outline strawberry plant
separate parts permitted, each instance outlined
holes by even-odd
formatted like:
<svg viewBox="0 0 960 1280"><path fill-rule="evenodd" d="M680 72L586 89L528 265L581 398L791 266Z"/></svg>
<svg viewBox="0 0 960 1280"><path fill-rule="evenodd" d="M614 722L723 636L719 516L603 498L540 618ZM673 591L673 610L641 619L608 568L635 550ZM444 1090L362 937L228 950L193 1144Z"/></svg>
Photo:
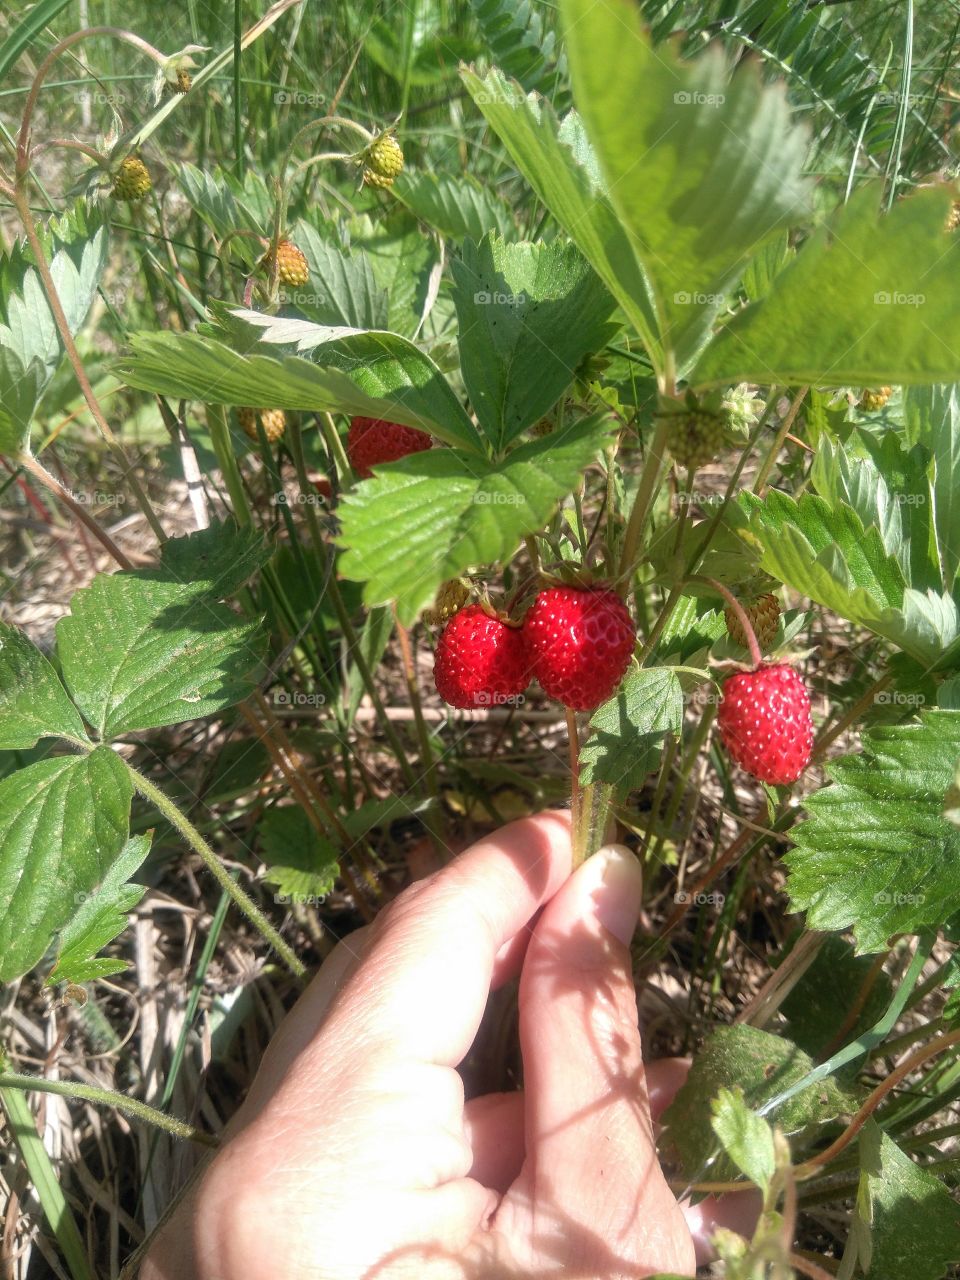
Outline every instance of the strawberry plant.
<svg viewBox="0 0 960 1280"><path fill-rule="evenodd" d="M664 1116L660 1147L679 1195L758 1193L765 1211L740 1234L719 1231L714 1246L729 1280L790 1276L936 1280L960 1262L954 1108L960 1087L957 925L960 918L960 314L954 300L960 197L935 67L949 68L956 41L909 25L892 67L890 14L859 20L839 6L561 0L558 18L497 0L412 16L402 36L366 14L362 46L323 66L322 91L290 88L305 69L296 0L203 35L196 15L173 52L119 26L56 31L64 3L46 0L5 32L0 67L22 76L0 166L0 442L11 543L0 643L0 1100L8 1125L9 1219L59 1253L58 1275L132 1274L173 1184L170 1143L212 1146L232 1104L184 1063L250 1074L232 1056L237 1025L256 1023L253 978L282 1009L339 934L371 920L397 891L515 813L570 805L575 865L617 838L642 861L647 905L633 955L649 1042L695 1061ZM85 1240L74 1212L93 1184L41 1141L27 1096L39 1090L135 1128L141 1185L123 1184L110 1230L92 1197ZM182 993L173 1042L158 1039L155 1003L125 1072L70 1068L123 1052L115 1003L149 989ZM152 99L76 97L67 138L56 124L58 80L80 57L153 82ZM488 1052L499 1088L516 1079L505 1033ZM189 916L189 946L175 962L164 911ZM313 48L340 37L314 14ZM62 565L53 590L41 564Z"/></svg>

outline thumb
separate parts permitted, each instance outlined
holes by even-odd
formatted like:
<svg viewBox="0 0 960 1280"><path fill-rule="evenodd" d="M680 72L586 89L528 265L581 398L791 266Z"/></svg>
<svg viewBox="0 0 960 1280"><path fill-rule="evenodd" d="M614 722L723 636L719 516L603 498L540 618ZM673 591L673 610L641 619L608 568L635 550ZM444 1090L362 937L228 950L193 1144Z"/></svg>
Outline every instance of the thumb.
<svg viewBox="0 0 960 1280"><path fill-rule="evenodd" d="M642 880L638 861L624 846L608 846L580 867L547 905L530 941L520 985L520 1031L525 1083L526 1161L516 1189L540 1222L546 1213L563 1222L575 1268L591 1257L600 1274L647 1275L660 1270L693 1275L693 1250L689 1232L657 1160L645 1080L629 946L641 904Z"/></svg>

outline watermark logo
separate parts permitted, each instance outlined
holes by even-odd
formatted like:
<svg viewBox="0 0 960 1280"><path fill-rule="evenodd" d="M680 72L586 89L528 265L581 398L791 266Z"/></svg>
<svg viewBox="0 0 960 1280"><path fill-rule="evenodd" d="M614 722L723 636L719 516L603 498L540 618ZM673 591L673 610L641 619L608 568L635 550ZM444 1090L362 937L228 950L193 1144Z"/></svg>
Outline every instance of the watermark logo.
<svg viewBox="0 0 960 1280"><path fill-rule="evenodd" d="M102 90L80 90L74 96L74 102L79 105L102 106L108 106L117 110L126 103L127 99L123 93L113 91L108 93Z"/></svg>
<svg viewBox="0 0 960 1280"><path fill-rule="evenodd" d="M699 506L722 505L725 501L724 495L720 493L708 493L692 491L688 493L683 492L676 494L677 505L694 505Z"/></svg>
<svg viewBox="0 0 960 1280"><path fill-rule="evenodd" d="M718 306L726 305L727 301L726 295L709 293L680 291L673 294L673 301L675 305Z"/></svg>
<svg viewBox="0 0 960 1280"><path fill-rule="evenodd" d="M278 706L299 707L303 706L310 707L321 707L325 705L327 699L323 693L308 693L297 690L290 692L281 689L275 691L273 697L274 704Z"/></svg>
<svg viewBox="0 0 960 1280"><path fill-rule="evenodd" d="M312 905L316 906L324 904L328 900L329 894L312 894L296 892L289 893L278 893L274 895L274 902L279 905Z"/></svg>
<svg viewBox="0 0 960 1280"><path fill-rule="evenodd" d="M702 906L709 906L721 909L725 902L725 895L719 892L703 893L703 892L692 894L682 891L674 893L674 902L679 905Z"/></svg>
<svg viewBox="0 0 960 1280"><path fill-rule="evenodd" d="M126 501L126 497L121 494L116 494L99 491L85 492L81 491L73 494L75 499L80 505L101 506L112 506L117 507L123 505Z"/></svg>
<svg viewBox="0 0 960 1280"><path fill-rule="evenodd" d="M474 496L472 500L475 504L500 506L521 505L526 501L525 496L518 492L505 492L485 490L480 490Z"/></svg>
<svg viewBox="0 0 960 1280"><path fill-rule="evenodd" d="M878 905L891 905L900 906L904 905L919 906L926 903L926 894L879 891L873 895L873 902Z"/></svg>
<svg viewBox="0 0 960 1280"><path fill-rule="evenodd" d="M894 690L885 690L877 693L874 698L875 704L908 707L915 707L925 705L926 701L925 696L919 693L906 693Z"/></svg>
<svg viewBox="0 0 960 1280"><path fill-rule="evenodd" d="M482 290L474 293L474 301L476 305L522 306L526 305L527 297L524 293L512 294Z"/></svg>
<svg viewBox="0 0 960 1280"><path fill-rule="evenodd" d="M288 494L284 492L280 492L273 495L270 501L272 506L326 506L325 498L319 493L300 493Z"/></svg>
<svg viewBox="0 0 960 1280"><path fill-rule="evenodd" d="M925 305L926 297L920 293L907 293L894 290L894 291L876 291L873 297L874 305L908 306L917 307Z"/></svg>
<svg viewBox="0 0 960 1280"><path fill-rule="evenodd" d="M475 101L479 106L488 105L504 105L514 107L522 105L525 100L523 93L507 91L505 92L483 92L476 95Z"/></svg>
<svg viewBox="0 0 960 1280"><path fill-rule="evenodd" d="M676 105L687 105L717 107L723 105L726 99L724 94L708 94L697 91L679 91L674 93L673 100Z"/></svg>
<svg viewBox="0 0 960 1280"><path fill-rule="evenodd" d="M318 108L324 107L328 101L323 93L311 93L294 89L282 89L274 92L273 99L275 104L299 107Z"/></svg>
<svg viewBox="0 0 960 1280"><path fill-rule="evenodd" d="M526 702L525 694L518 694L510 695L493 692L481 691L474 695L474 705L479 708L488 707L520 707Z"/></svg>

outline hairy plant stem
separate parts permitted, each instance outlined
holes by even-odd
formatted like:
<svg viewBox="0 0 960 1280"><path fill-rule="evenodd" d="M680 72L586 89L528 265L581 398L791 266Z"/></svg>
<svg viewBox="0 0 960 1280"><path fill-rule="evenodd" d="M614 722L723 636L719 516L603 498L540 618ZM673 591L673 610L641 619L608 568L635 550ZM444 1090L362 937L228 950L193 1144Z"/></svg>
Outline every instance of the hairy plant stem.
<svg viewBox="0 0 960 1280"><path fill-rule="evenodd" d="M341 487L353 473L352 467L337 429L332 416L329 412L323 411L318 416L320 420L322 433L329 452L339 471L339 479Z"/></svg>
<svg viewBox="0 0 960 1280"><path fill-rule="evenodd" d="M669 434L669 422L664 416L657 426L650 447L627 526L619 565L617 583L621 596L626 597L629 593L642 536L657 487Z"/></svg>
<svg viewBox="0 0 960 1280"><path fill-rule="evenodd" d="M210 1148L220 1146L217 1138L187 1123L170 1116L140 1101L118 1092L70 1081L54 1080L4 1070L0 1072L0 1090L11 1088L23 1091L46 1093L111 1107L121 1112L181 1139L185 1139Z"/></svg>
<svg viewBox="0 0 960 1280"><path fill-rule="evenodd" d="M17 464L27 471L55 495L55 496L100 543L124 570L132 570L134 566L123 552L94 518L55 477L51 475L33 455L26 451L17 456Z"/></svg>
<svg viewBox="0 0 960 1280"><path fill-rule="evenodd" d="M81 29L72 33L57 43L50 51L38 67L25 102L18 139L16 165L17 183L19 187L29 170L31 157L30 138L30 127L40 89L52 66L67 49L82 41L95 36L107 36L126 42L145 54L159 65L163 65L165 59L161 51L130 31L110 26L101 26Z"/></svg>
<svg viewBox="0 0 960 1280"><path fill-rule="evenodd" d="M708 586L722 596L733 611L743 629L754 668L761 668L763 661L762 654L751 621L740 603L725 586L713 578L703 575L691 575L686 581L700 583Z"/></svg>
<svg viewBox="0 0 960 1280"><path fill-rule="evenodd" d="M568 735L569 759L571 778L571 816L573 839L573 867L575 868L583 862L586 856L585 842L581 816L583 799L579 779L579 733L575 711L565 708L565 715Z"/></svg>
<svg viewBox="0 0 960 1280"><path fill-rule="evenodd" d="M233 879L221 864L215 852L193 824L163 792L124 760L136 790L156 808L185 839L233 902L276 951L295 977L302 978L306 972L305 967L253 900Z"/></svg>
<svg viewBox="0 0 960 1280"><path fill-rule="evenodd" d="M796 1168L797 1179L812 1177L833 1160L855 1137L886 1096L906 1077L931 1058L960 1043L960 1028L921 1047L901 1064L872 1091L844 1131L824 1150L809 1158Z"/></svg>
<svg viewBox="0 0 960 1280"><path fill-rule="evenodd" d="M166 541L166 535L134 471L107 421L87 375L72 335L42 246L36 231L26 194L20 187L12 188L0 184L13 202L25 231L54 321L59 336L85 401L102 435L123 469L125 479L129 482L142 512L160 543Z"/></svg>

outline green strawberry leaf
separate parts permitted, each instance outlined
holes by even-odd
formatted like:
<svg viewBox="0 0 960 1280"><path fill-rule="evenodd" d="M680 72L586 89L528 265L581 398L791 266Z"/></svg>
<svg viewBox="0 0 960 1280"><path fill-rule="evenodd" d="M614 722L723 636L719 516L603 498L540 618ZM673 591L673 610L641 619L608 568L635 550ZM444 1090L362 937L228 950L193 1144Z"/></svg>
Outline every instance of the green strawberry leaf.
<svg viewBox="0 0 960 1280"><path fill-rule="evenodd" d="M862 452L853 452L861 437L855 433L845 447L825 436L821 439L811 471L811 480L816 490L833 510L845 503L853 508L866 528L872 525L878 529L885 551L899 561L905 579L911 586L943 590L943 577L931 528L932 506L930 488L926 475L927 454L923 448L915 448L907 454L896 435L890 432L880 441L864 436Z"/></svg>
<svg viewBox="0 0 960 1280"><path fill-rule="evenodd" d="M702 1170L708 1166L710 1179L724 1180L733 1170L724 1156L712 1161L718 1149L712 1124L714 1103L723 1090L740 1089L746 1106L754 1110L802 1079L814 1068L813 1060L786 1039L743 1023L719 1028L711 1034L694 1059L689 1075L663 1117L665 1144L679 1160L685 1177L702 1178ZM842 1091L831 1076L812 1083L774 1109L768 1119L787 1134L810 1136L814 1127L851 1110L851 1098Z"/></svg>
<svg viewBox="0 0 960 1280"><path fill-rule="evenodd" d="M960 238L944 230L954 195L949 187L922 189L895 203L887 214L878 216L882 184L876 183L862 188L817 231L776 278L768 295L738 313L716 336L690 377L699 387L747 381L768 385L869 386L952 382L960 375L960 321L953 285L960 259Z"/></svg>
<svg viewBox="0 0 960 1280"><path fill-rule="evenodd" d="M9 982L30 970L43 957L55 932L67 925L76 912L80 894L90 893L107 875L127 843L132 784L128 770L110 747L99 746L88 755L63 756L35 763L0 781L0 982Z"/></svg>
<svg viewBox="0 0 960 1280"><path fill-rule="evenodd" d="M862 1129L859 1140L860 1176L856 1210L857 1226L854 1235L864 1273L872 1280L940 1280L960 1257L960 1210L947 1186L930 1171L918 1165L870 1118Z"/></svg>
<svg viewBox="0 0 960 1280"><path fill-rule="evenodd" d="M216 600L231 596L260 568L271 558L273 550L260 531L254 528L241 529L231 520L223 522L215 521L206 529L166 541L161 548L161 560L159 569L142 571L140 577L160 579L181 585L187 595L207 597Z"/></svg>
<svg viewBox="0 0 960 1280"><path fill-rule="evenodd" d="M854 928L858 953L883 951L890 936L935 927L960 909L960 831L944 817L944 798L951 787L960 750L960 712L936 711L925 713L918 725L877 727L863 736L863 753L835 759L827 768L835 785L823 788L807 800L808 819L793 829L794 848L785 858L789 871L788 889L792 910L806 910L809 928L827 931Z"/></svg>
<svg viewBox="0 0 960 1280"><path fill-rule="evenodd" d="M21 750L33 747L40 737L60 737L81 743L88 741L82 720L69 698L53 666L22 632L10 625L0 622L0 749Z"/></svg>
<svg viewBox="0 0 960 1280"><path fill-rule="evenodd" d="M581 780L584 784L605 782L627 790L641 786L646 776L658 767L666 737L680 732L684 703L682 686L673 672L662 667L629 670L617 694L593 713L590 723L591 732L580 752Z"/></svg>
<svg viewBox="0 0 960 1280"><path fill-rule="evenodd" d="M6 323L0 323L0 349L15 355L25 370L34 364L43 370L43 386L52 378L64 350L44 288L35 267L29 266L5 293L0 302L0 312ZM88 313L107 262L109 238L107 226L101 225L78 236L74 227L72 243L58 243L49 262L49 269L61 303L70 333L76 335Z"/></svg>
<svg viewBox="0 0 960 1280"><path fill-rule="evenodd" d="M88 893L78 893L75 898L80 907L60 932L57 960L46 982L46 986L62 982L80 983L123 971L129 966L121 959L98 956L99 952L123 932L127 924L127 917L145 893L144 886L128 883L129 879L140 867L149 853L151 838L149 834L130 838L100 884Z"/></svg>
<svg viewBox="0 0 960 1280"><path fill-rule="evenodd" d="M468 240L479 241L489 232L495 232L507 239L517 236L511 207L494 191L478 182L471 174L455 175L405 169L394 182L392 193L419 219L454 241Z"/></svg>
<svg viewBox="0 0 960 1280"><path fill-rule="evenodd" d="M721 1088L711 1102L712 1124L713 1130L727 1155L737 1168L766 1193L776 1168L776 1156L772 1130L768 1122L747 1106L742 1089L736 1086L732 1089Z"/></svg>
<svg viewBox="0 0 960 1280"><path fill-rule="evenodd" d="M644 28L640 10L631 0L563 0L562 8L574 96L606 181L610 200L628 234L643 273L650 282L662 347L676 353L676 365L682 370L707 339L715 315L733 301L733 291L746 266L764 244L804 216L810 184L801 176L809 145L806 131L793 125L783 88L764 85L757 65L740 66L734 76L722 54L714 47L694 62L683 62L668 44L654 49Z"/></svg>
<svg viewBox="0 0 960 1280"><path fill-rule="evenodd" d="M903 395L907 442L922 445L931 459L933 511L938 563L942 566L942 584L944 591L952 590L960 567L960 538L956 535L960 524L960 389L956 385L908 387Z"/></svg>
<svg viewBox="0 0 960 1280"><path fill-rule="evenodd" d="M261 856L268 867L264 879L278 889L275 902L300 904L323 899L333 889L338 873L338 851L332 843L320 836L304 809L296 805L286 805L268 810L259 826Z"/></svg>
<svg viewBox="0 0 960 1280"><path fill-rule="evenodd" d="M638 331L651 358L656 360L661 350L658 334L658 323L647 282L627 234L604 192L595 156L577 114L571 111L560 124L548 103L531 94L528 98L519 84L493 69L482 79L469 69L460 73L468 92L537 196L587 259Z"/></svg>
<svg viewBox="0 0 960 1280"><path fill-rule="evenodd" d="M479 436L454 393L431 360L406 339L391 333L333 329L291 318L266 316L238 309L231 312L245 332L255 323L263 345L299 346L314 351L322 347L323 364L295 355L241 354L213 337L194 333L139 333L130 338L131 353L120 363L120 375L132 386L159 394L227 405L257 405L309 411L336 411L384 418L428 431L452 446L483 452Z"/></svg>
<svg viewBox="0 0 960 1280"><path fill-rule="evenodd" d="M106 740L125 733L196 719L211 714L246 698L253 687L251 676L262 660L264 639L259 622L243 621L229 607L199 597L180 582L158 580L152 571L97 576L91 585L73 594L70 613L57 624L58 651L66 684L87 719Z"/></svg>
<svg viewBox="0 0 960 1280"><path fill-rule="evenodd" d="M431 603L440 584L471 566L507 561L524 535L539 531L588 465L596 459L609 438L611 422L602 414L563 432L517 448L500 462L484 462L451 449L423 452L378 468L374 478L361 483L340 502L341 543L346 549L338 565L344 577L365 583L364 600L370 606L397 600L399 620L409 626L425 606Z"/></svg>
<svg viewBox="0 0 960 1280"><path fill-rule="evenodd" d="M290 236L306 257L310 273L309 281L299 289L286 291L287 300L298 312L319 325L342 326L358 330L379 330L388 328L388 298L386 292L377 284L367 256L361 253L348 252L324 237L308 223L299 221Z"/></svg>
<svg viewBox="0 0 960 1280"><path fill-rule="evenodd" d="M865 529L857 512L843 501L832 509L823 498L806 493L798 502L779 491L771 491L762 502L747 494L740 499L749 514L749 524L741 532L749 543L762 549L761 568L830 610L891 640L919 662L931 665L945 660L960 634L960 615L951 597L909 587L898 559L886 551L879 528L875 524Z"/></svg>
<svg viewBox="0 0 960 1280"><path fill-rule="evenodd" d="M46 374L43 364L37 359L31 360L26 366L12 349L0 347L0 454L15 456L28 446L31 422L46 381Z"/></svg>
<svg viewBox="0 0 960 1280"><path fill-rule="evenodd" d="M491 234L478 245L463 243L461 259L453 261L454 297L459 324L461 368L469 397L482 429L497 453L550 409L570 384L582 358L602 344L614 300L574 246L561 243L509 243Z"/></svg>
<svg viewBox="0 0 960 1280"><path fill-rule="evenodd" d="M385 327L396 333L411 337L417 334L435 282L442 265L440 249L435 238L425 236L415 218L404 208L399 206L386 216L379 207L374 220L369 214L358 215L348 220L346 226L352 247L362 250L377 283L388 297L388 318Z"/></svg>

